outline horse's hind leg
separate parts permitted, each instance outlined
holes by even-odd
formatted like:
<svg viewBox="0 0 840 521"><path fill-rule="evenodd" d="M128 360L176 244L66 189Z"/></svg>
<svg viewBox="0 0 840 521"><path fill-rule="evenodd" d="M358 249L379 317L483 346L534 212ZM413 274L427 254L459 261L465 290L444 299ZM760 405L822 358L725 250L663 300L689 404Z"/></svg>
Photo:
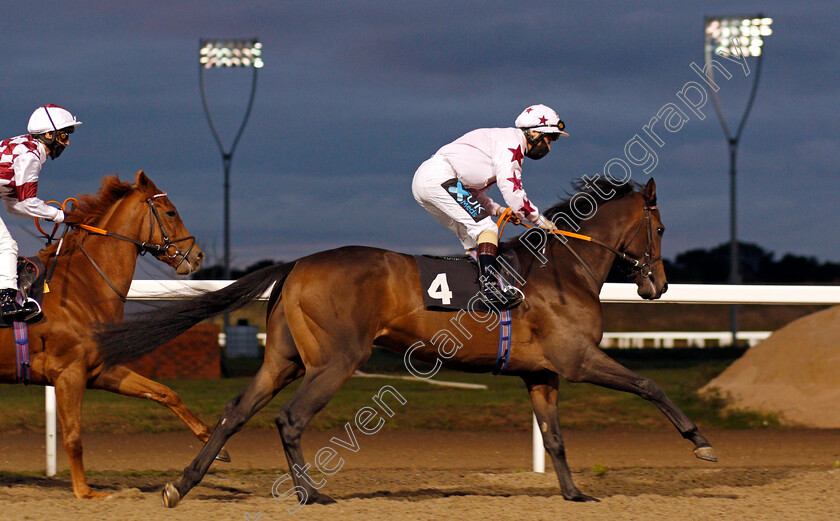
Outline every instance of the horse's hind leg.
<svg viewBox="0 0 840 521"><path fill-rule="evenodd" d="M180 397L171 389L164 385L144 377L124 366L118 365L104 370L89 386L90 388L101 389L128 396L150 399L169 408L183 421L194 435L201 441L206 443L212 432L208 426L191 412L184 404ZM216 459L229 463L230 458L226 450L222 449Z"/></svg>
<svg viewBox="0 0 840 521"><path fill-rule="evenodd" d="M623 366L611 358L598 348L590 348L584 362L574 371L564 376L568 380L577 382L582 381L617 390L633 393L655 404L674 425L683 437L693 442L695 446L694 453L700 459L715 462L717 458L715 452L707 439L700 432L696 424L691 420L672 402L659 385L647 378L637 374Z"/></svg>
<svg viewBox="0 0 840 521"><path fill-rule="evenodd" d="M551 458L565 499L573 501L598 501L597 499L582 493L575 485L566 461L564 444L560 430L557 405L557 394L559 379L558 375L551 373L542 373L523 376L531 398L533 409L542 433L544 446Z"/></svg>
<svg viewBox="0 0 840 521"><path fill-rule="evenodd" d="M254 414L271 401L280 390L303 374L304 368L299 359L290 335L285 327L277 333L270 331L267 339L265 360L257 374L243 392L228 402L220 419L207 442L184 472L177 486L168 483L163 490L163 502L166 507L175 507L181 498L201 481L218 453L230 437L234 435Z"/></svg>
<svg viewBox="0 0 840 521"><path fill-rule="evenodd" d="M304 460L301 445L302 433L313 417L324 407L369 355L372 338L367 338L360 320L349 317L338 323L335 317L317 319L302 310L297 310L300 314L290 326L302 358L307 361L306 373L300 385L275 418L295 487L301 503L333 503L333 499L317 490L324 485L324 480L317 481L308 474L309 466ZM332 324L328 327L322 327L317 324Z"/></svg>
<svg viewBox="0 0 840 521"><path fill-rule="evenodd" d="M324 480L317 481L309 475L310 465L305 462L301 447L301 435L311 420L329 401L349 378L361 362L357 363L346 358L342 358L330 364L326 364L316 368L307 368L307 372L297 390L275 418L282 441L293 481L302 504L319 504L334 503L333 499L317 490L324 485Z"/></svg>

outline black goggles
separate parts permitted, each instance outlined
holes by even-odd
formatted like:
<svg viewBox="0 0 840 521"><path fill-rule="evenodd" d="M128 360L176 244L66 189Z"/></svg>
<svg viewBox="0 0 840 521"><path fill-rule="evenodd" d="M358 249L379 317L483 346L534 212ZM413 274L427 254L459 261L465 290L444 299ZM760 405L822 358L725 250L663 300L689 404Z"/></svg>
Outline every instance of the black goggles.
<svg viewBox="0 0 840 521"><path fill-rule="evenodd" d="M69 135L73 133L75 129L73 127L63 129L59 130L56 132L56 136L59 141L66 141L69 139Z"/></svg>

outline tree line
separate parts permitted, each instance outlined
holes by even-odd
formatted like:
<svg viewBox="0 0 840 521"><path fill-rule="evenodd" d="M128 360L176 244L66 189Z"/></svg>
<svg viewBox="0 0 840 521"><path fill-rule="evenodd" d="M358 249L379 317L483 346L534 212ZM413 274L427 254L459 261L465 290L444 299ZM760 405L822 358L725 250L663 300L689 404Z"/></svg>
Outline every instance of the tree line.
<svg viewBox="0 0 840 521"><path fill-rule="evenodd" d="M840 262L821 262L815 257L786 253L777 259L775 254L751 243L738 243L739 267L742 282L748 284L762 283L793 284L840 284ZM666 272L669 282L680 283L726 283L729 279L730 246L728 242L710 249L693 249L676 255L673 261L665 260Z"/></svg>

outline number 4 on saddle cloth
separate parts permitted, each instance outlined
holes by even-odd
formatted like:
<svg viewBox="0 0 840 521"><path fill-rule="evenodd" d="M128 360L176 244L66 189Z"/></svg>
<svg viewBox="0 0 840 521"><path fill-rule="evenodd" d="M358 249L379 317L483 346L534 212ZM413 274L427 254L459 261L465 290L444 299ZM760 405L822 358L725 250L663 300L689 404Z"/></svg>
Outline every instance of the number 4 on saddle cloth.
<svg viewBox="0 0 840 521"><path fill-rule="evenodd" d="M508 366L511 352L511 313L509 309L499 310L487 304L482 295L479 277L479 270L473 251L470 256L450 257L442 257L415 255L420 277L420 283L426 309L432 311L465 311L484 314L495 311L499 316L500 339L496 365L492 373L497 374L506 370ZM519 275L520 267L517 257L502 252L498 257L499 271L499 280L503 287L518 287L524 284L524 279Z"/></svg>

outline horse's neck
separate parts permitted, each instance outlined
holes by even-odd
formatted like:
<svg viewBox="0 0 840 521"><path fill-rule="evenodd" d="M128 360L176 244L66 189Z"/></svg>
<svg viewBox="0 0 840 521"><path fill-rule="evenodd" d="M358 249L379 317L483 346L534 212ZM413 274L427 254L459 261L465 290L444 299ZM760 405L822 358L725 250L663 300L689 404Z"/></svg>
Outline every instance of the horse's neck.
<svg viewBox="0 0 840 521"><path fill-rule="evenodd" d="M68 294L85 295L97 294L112 306L112 312L122 314L123 303L111 284L123 295L127 294L133 278L139 254L138 247L129 242L80 230L68 236L65 240L70 242L65 246L68 250L75 250L65 255L61 255L56 266L53 285L60 286L66 284ZM138 240L143 226L142 219L137 216L116 215L115 209L110 209L95 226L113 233Z"/></svg>
<svg viewBox="0 0 840 521"><path fill-rule="evenodd" d="M139 253L138 247L130 242L111 237L106 237L98 235L90 235L84 243L85 248L91 256L114 284L119 284L127 289L133 278ZM99 226L109 232L140 241L143 225L143 216L135 211L126 211L124 207L127 203L125 197L113 206L103 217Z"/></svg>
<svg viewBox="0 0 840 521"><path fill-rule="evenodd" d="M633 195L608 203L602 204L596 216L589 220L581 222L581 229L578 233L592 237L592 239L610 247L614 250L621 250L622 244L634 222L628 215L632 213ZM593 287L597 295L605 282L615 260L615 253L594 243L589 243L572 238L567 243L580 257L587 267L580 266L587 273L583 275ZM552 254L571 258L574 263L581 263L561 243L552 240ZM594 274L595 280L591 280Z"/></svg>

